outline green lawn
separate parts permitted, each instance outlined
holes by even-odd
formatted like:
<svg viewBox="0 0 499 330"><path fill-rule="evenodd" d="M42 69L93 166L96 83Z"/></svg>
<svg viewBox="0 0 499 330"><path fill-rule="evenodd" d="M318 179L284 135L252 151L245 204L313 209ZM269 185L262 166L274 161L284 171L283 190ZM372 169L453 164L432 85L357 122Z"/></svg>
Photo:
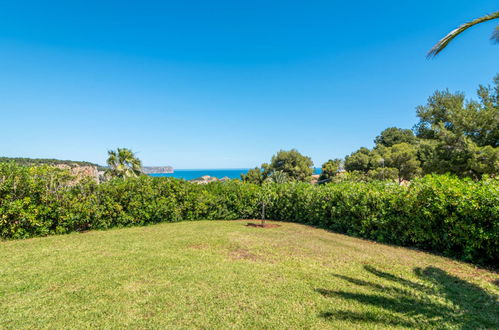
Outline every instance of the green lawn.
<svg viewBox="0 0 499 330"><path fill-rule="evenodd" d="M265 229L246 227L244 221L198 221L165 224L16 241L0 242L0 328L161 328L166 326L178 328L373 328L377 327L460 328L499 328L498 274L427 253L365 241L298 224L284 223L278 228Z"/></svg>

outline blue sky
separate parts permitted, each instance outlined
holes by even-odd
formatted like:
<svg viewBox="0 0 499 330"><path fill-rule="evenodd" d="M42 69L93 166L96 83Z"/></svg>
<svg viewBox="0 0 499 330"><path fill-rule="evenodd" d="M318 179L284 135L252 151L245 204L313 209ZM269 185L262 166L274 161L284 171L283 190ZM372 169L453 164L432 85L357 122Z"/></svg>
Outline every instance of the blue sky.
<svg viewBox="0 0 499 330"><path fill-rule="evenodd" d="M172 165L177 168L237 168L258 166L278 150L295 148L312 158L317 167L330 158L343 157L361 146L371 147L373 138L383 129L390 126L410 128L416 123L415 108L437 89L460 90L473 97L478 84L488 84L499 70L499 46L488 41L496 22L490 22L467 31L434 60L426 60L425 53L441 37L461 23L499 9L497 1L288 1L4 1L0 0L0 155L85 160L104 164L108 148L128 147L135 151L146 165Z"/></svg>

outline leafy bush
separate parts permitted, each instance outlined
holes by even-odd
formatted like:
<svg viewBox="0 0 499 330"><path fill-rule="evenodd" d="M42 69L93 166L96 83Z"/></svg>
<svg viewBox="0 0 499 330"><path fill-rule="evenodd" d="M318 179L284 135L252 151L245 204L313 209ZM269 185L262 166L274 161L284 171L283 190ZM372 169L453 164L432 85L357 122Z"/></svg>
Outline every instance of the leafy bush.
<svg viewBox="0 0 499 330"><path fill-rule="evenodd" d="M266 217L270 219L299 222L377 241L421 248L477 263L498 264L499 250L499 180L485 177L480 182L444 175L431 175L415 180L407 187L388 181L343 181L317 186L296 182L292 183L259 185L232 181L199 185L176 179L144 176L126 179L116 179L100 184L91 181L75 181L68 172L48 166L24 167L9 163L0 163L0 238L15 239L95 229L101 229L200 219L223 220L258 218L261 213L261 201L266 200Z"/></svg>

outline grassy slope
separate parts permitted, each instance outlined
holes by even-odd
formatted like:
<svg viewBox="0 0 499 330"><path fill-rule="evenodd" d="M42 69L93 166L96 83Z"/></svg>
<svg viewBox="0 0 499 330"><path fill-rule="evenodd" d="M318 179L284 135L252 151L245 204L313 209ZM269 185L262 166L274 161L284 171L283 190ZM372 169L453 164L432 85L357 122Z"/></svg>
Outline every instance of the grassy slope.
<svg viewBox="0 0 499 330"><path fill-rule="evenodd" d="M373 243L296 224L284 223L282 227L270 229L249 228L239 221L203 221L166 224L137 228L102 231L0 243L0 328L123 327L229 327L252 328L299 327L440 327L499 328L497 296L499 292L497 274L455 261L416 251Z"/></svg>

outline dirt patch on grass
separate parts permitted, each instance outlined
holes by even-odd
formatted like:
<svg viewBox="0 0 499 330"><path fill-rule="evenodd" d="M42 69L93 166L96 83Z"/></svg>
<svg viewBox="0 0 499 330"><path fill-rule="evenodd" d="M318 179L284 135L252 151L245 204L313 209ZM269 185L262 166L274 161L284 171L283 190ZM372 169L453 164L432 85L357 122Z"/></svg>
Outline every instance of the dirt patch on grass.
<svg viewBox="0 0 499 330"><path fill-rule="evenodd" d="M250 223L250 222L245 225L249 227L266 228L276 228L281 226L282 225L267 223L263 223L265 224L259 223Z"/></svg>
<svg viewBox="0 0 499 330"><path fill-rule="evenodd" d="M259 257L248 250L243 248L240 248L230 251L229 256L232 260L247 260L256 261L260 258Z"/></svg>

